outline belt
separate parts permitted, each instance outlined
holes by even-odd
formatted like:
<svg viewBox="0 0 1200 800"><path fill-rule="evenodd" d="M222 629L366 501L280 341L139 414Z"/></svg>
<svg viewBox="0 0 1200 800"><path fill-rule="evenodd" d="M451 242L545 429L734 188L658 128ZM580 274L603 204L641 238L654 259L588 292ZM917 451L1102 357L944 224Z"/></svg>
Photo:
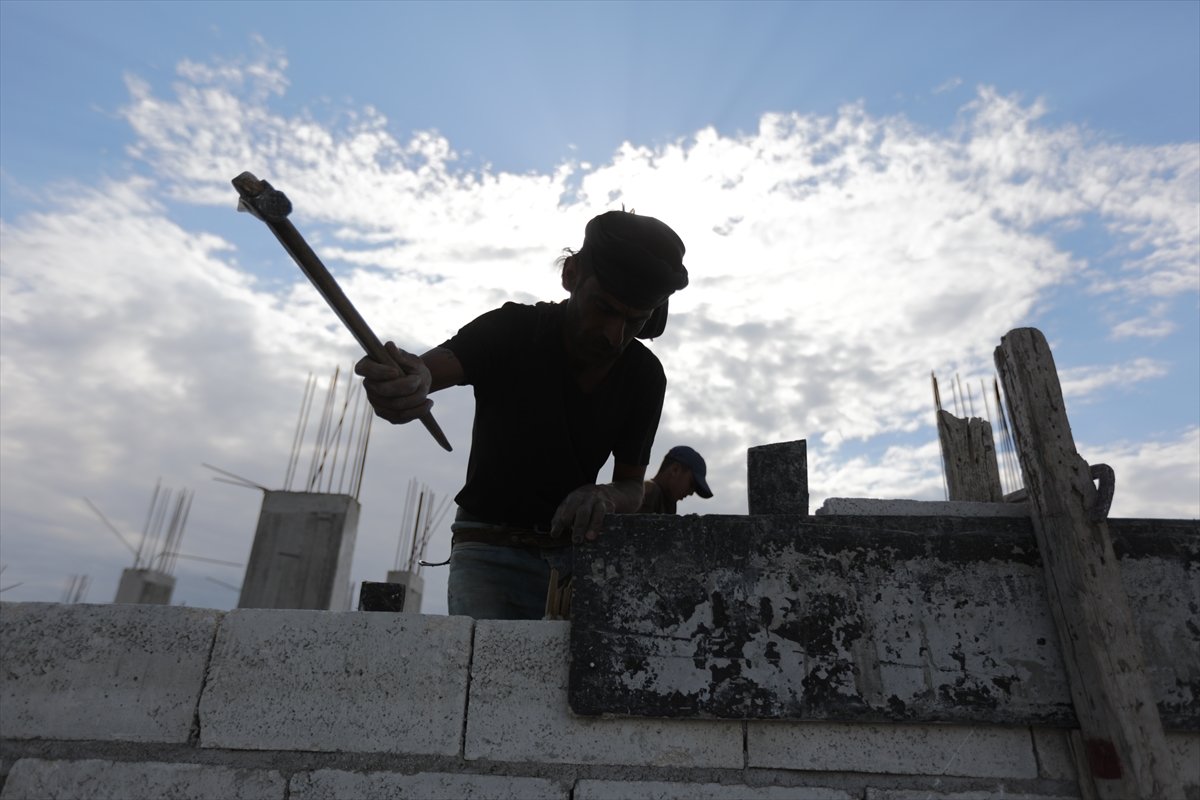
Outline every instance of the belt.
<svg viewBox="0 0 1200 800"><path fill-rule="evenodd" d="M481 543L512 547L549 549L569 546L571 542L569 537L552 537L548 530L534 525L518 525L486 521L460 508L451 527L453 533L452 544L469 543Z"/></svg>
<svg viewBox="0 0 1200 800"><path fill-rule="evenodd" d="M548 534L529 532L521 532L502 528L491 530L480 528L454 530L452 537L452 544L477 543L523 548L549 549L567 547L571 545L570 537L552 537Z"/></svg>

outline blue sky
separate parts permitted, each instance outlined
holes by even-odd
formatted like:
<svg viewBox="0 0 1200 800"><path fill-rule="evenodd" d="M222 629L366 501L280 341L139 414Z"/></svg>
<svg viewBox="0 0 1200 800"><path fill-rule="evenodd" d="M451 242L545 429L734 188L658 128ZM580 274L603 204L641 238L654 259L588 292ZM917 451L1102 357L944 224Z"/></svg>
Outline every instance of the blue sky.
<svg viewBox="0 0 1200 800"><path fill-rule="evenodd" d="M287 53L289 79L296 88L280 108L330 114L361 103L385 108L397 129L439 130L464 151L505 171L546 170L563 158L606 159L623 139L648 144L669 141L711 124L724 134L755 128L764 110L834 113L843 104L863 100L873 114L901 113L925 125L951 123L965 97L980 83L1049 100L1050 118L1090 126L1131 143L1195 140L1200 132L1200 75L1196 65L1200 4L1187 2L1089 3L494 3L289 3L285 13L275 3L11 2L4 3L4 74L0 78L7 114L2 129L7 147L21 147L24 163L5 164L15 176L72 177L118 169L126 128L103 111L118 108L128 97L118 76L131 71L162 87L171 80L178 60L244 55L254 34Z"/></svg>
<svg viewBox="0 0 1200 800"><path fill-rule="evenodd" d="M808 438L814 505L827 496L938 497L942 491L928 387L929 370L991 385L991 350L1011 327L1037 325L1053 344L1082 456L1116 466L1118 515L1200 516L1200 3L30 3L0 2L0 364L3 368L0 522L5 599L58 599L67 574L92 574L91 601L108 600L128 556L81 500L89 497L124 531L139 529L155 480L198 491L184 550L243 562L257 515L258 494L211 482L202 460L279 488L307 374L326 376L356 359L355 349L261 225L235 212L229 177L249 168L290 194L296 221L380 333L420 351L499 301L559 298L552 262L592 214L623 203L672 223L688 244L693 283L675 302L668 334L654 343L672 384L654 457L685 441L708 456L716 497L684 503L689 513L745 513L745 448L770 441ZM458 450L442 457L419 428L374 428L353 578L371 580L392 554L407 481L416 477L444 496L457 491L469 443L470 391L438 396L438 415ZM241 579L180 561L177 601L228 608L237 598L205 578ZM432 573L429 610L444 608L442 576ZM430 555L445 554L449 536L436 533Z"/></svg>

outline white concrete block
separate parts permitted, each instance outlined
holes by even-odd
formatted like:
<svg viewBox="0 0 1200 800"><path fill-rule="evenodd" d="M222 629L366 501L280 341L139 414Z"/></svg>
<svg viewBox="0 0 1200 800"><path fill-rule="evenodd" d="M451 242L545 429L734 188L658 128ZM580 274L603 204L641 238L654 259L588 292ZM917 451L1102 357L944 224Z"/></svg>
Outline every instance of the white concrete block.
<svg viewBox="0 0 1200 800"><path fill-rule="evenodd" d="M827 498L815 514L820 515L900 516L1008 517L1018 517L1029 518L1031 512L1027 502L1013 503L996 503L965 501L925 501L905 499L837 498Z"/></svg>
<svg viewBox="0 0 1200 800"><path fill-rule="evenodd" d="M996 800L1001 797L1005 800L1079 800L1078 795L1053 795L1034 793L1015 792L1002 786L995 789L974 791L947 791L882 789L869 787L866 791L865 800Z"/></svg>
<svg viewBox="0 0 1200 800"><path fill-rule="evenodd" d="M859 800L861 793L822 787L751 787L743 785L733 785L644 781L616 781L582 780L577 783L572 800Z"/></svg>
<svg viewBox="0 0 1200 800"><path fill-rule="evenodd" d="M1055 780L1077 780L1076 769L1070 753L1068 738L1065 730L1055 728L1033 727L1032 731L1040 777Z"/></svg>
<svg viewBox="0 0 1200 800"><path fill-rule="evenodd" d="M651 719L607 719L580 717L570 713L567 699L569 622L480 620L476 627L465 749L465 758L523 762L743 768L742 728L741 722Z"/></svg>
<svg viewBox="0 0 1200 800"><path fill-rule="evenodd" d="M473 620L468 618L378 613L264 609L242 609L228 612L217 636L208 681L200 705L200 746L214 748L458 755L461 750Z"/></svg>
<svg viewBox="0 0 1200 800"><path fill-rule="evenodd" d="M278 771L229 768L209 765L147 762L116 762L100 760L63 761L23 759L15 764L0 796L2 800L26 800L32 798L107 800L129 800L133 798L170 798L176 800L283 800L287 784Z"/></svg>
<svg viewBox="0 0 1200 800"><path fill-rule="evenodd" d="M1071 755L1066 731L1047 728L1033 728L1035 745L1041 769L1041 777L1062 780L1077 780L1076 769ZM1167 732L1165 736L1167 747L1176 771L1185 787L1200 787L1200 733L1178 732Z"/></svg>
<svg viewBox="0 0 1200 800"><path fill-rule="evenodd" d="M205 669L221 611L154 605L97 605L37 603L1 603L0 608L0 708L0 738L88 739L157 742L187 742L203 684Z"/></svg>
<svg viewBox="0 0 1200 800"><path fill-rule="evenodd" d="M832 723L752 722L748 724L747 753L748 766L800 770L918 775L942 775L1023 779L1038 777L1030 729L1022 727L926 725L880 725Z"/></svg>
<svg viewBox="0 0 1200 800"><path fill-rule="evenodd" d="M379 772L363 773L334 770L320 770L292 776L289 800L360 800L367 797L376 800L542 800L570 800L570 787L547 779L498 775L435 773L406 774Z"/></svg>

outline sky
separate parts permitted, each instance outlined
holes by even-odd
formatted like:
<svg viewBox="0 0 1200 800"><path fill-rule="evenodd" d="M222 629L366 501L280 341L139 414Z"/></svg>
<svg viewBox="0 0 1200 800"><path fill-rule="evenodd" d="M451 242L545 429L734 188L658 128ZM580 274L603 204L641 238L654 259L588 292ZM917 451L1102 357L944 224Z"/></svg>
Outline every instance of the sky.
<svg viewBox="0 0 1200 800"><path fill-rule="evenodd" d="M1200 518L1200 2L1004 3L362 3L40 2L0 1L0 557L3 600L60 601L74 576L88 576L87 602L110 602L148 523L156 487L191 494L173 601L197 607L234 608L263 492L225 481L204 463L269 489L301 488L319 451L351 457L361 446L316 444L322 408L352 418L359 391L328 384L361 356L357 346L260 221L237 211L230 179L247 169L288 194L295 223L378 334L420 353L500 303L565 299L554 263L595 214L622 206L663 219L685 240L691 284L673 298L666 334L650 343L670 382L649 472L673 444L690 444L706 457L714 498L684 500L680 513L746 514L746 451L750 446L806 439L812 509L828 497L945 498L929 377L970 390L959 414L992 418L993 351L1010 329L1037 326L1051 342L1079 454L1116 470L1113 517ZM380 581L395 564L414 480L443 504L462 486L474 405L469 387L435 394L434 413L456 449L445 454L420 426L370 425L351 579ZM425 612L445 613L445 568L426 568ZM430 531L428 559L449 555L446 524ZM295 444L304 398L315 397L301 445Z"/></svg>

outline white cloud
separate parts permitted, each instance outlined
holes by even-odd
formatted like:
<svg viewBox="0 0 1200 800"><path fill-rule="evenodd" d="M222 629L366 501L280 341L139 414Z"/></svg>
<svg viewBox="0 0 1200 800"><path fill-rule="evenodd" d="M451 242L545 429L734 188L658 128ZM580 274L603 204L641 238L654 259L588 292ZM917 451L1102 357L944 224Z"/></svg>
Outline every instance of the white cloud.
<svg viewBox="0 0 1200 800"><path fill-rule="evenodd" d="M962 85L963 81L960 77L952 77L940 84L932 90L934 95L944 93L952 90Z"/></svg>
<svg viewBox="0 0 1200 800"><path fill-rule="evenodd" d="M1138 358L1129 363L1108 365L1100 367L1090 366L1078 367L1058 370L1063 396L1075 400L1084 399L1102 389L1113 387L1126 387L1133 383L1165 376L1167 372L1167 365L1148 358Z"/></svg>
<svg viewBox="0 0 1200 800"><path fill-rule="evenodd" d="M356 347L301 276L281 289L253 277L263 252L283 258L261 223L235 213L231 177L248 168L286 192L296 206L292 219L341 279L344 289L380 334L416 351L438 343L470 318L504 301L561 298L553 260L564 246L578 247L587 218L622 203L670 222L687 242L692 285L674 298L667 334L652 344L671 382L654 461L673 443L691 443L708 458L716 499L688 501L685 512L744 513L746 447L807 437L814 501L823 495L939 498L942 492L927 378L930 370L988 378L993 347L1008 329L1030 323L1050 290L1085 281L1125 315L1112 334L1127 337L1157 297L1196 291L1198 149L1189 145L1128 149L1072 127L1043 124L1044 108L984 89L963 110L956 130L934 133L851 105L828 118L789 112L763 115L758 131L726 137L709 128L657 148L628 143L606 164L563 163L549 172L520 174L460 170L452 143L432 132L398 136L377 109L348 109L336 123L280 114L272 105L287 87L283 55L267 53L242 62L184 63L170 98L130 76L130 153L152 176L55 191L46 212L4 220L0 286L5 556L12 582L46 558L60 574L96 567L114 578L126 555L77 499L87 495L128 528L137 528L156 476L175 486L201 484L184 546L189 552L237 560L249 552L258 495L212 482L197 465L204 460L275 487L283 475L306 375L357 359ZM444 457L421 428L375 427L368 460L354 578L376 579L391 560L404 485L415 475L443 494L456 492L469 446L471 392L457 388L437 397L435 413L458 450ZM1166 374L1162 360L1135 355L1118 362L1063 370L1064 390L1074 398ZM1100 220L1125 255L1104 267L1056 243L1051 233L1089 216ZM194 603L234 602L194 567L184 564L179 597ZM206 231L180 221L192 206L228 208L228 219ZM861 454L879 435L922 435L931 442ZM444 574L432 572L428 608L444 608ZM449 548L444 531L430 546L435 555ZM46 591L42 578L16 591Z"/></svg>
<svg viewBox="0 0 1200 800"><path fill-rule="evenodd" d="M1113 326L1111 336L1115 340L1134 338L1160 339L1169 335L1177 329L1177 324L1167 316L1169 308L1164 304L1157 304L1148 315L1125 320Z"/></svg>
<svg viewBox="0 0 1200 800"><path fill-rule="evenodd" d="M1114 497L1110 517L1185 519L1200 519L1200 427L1192 427L1181 432L1176 440L1137 442L1118 442L1105 445L1079 445L1080 454L1091 464L1105 463L1112 467L1116 476Z"/></svg>

